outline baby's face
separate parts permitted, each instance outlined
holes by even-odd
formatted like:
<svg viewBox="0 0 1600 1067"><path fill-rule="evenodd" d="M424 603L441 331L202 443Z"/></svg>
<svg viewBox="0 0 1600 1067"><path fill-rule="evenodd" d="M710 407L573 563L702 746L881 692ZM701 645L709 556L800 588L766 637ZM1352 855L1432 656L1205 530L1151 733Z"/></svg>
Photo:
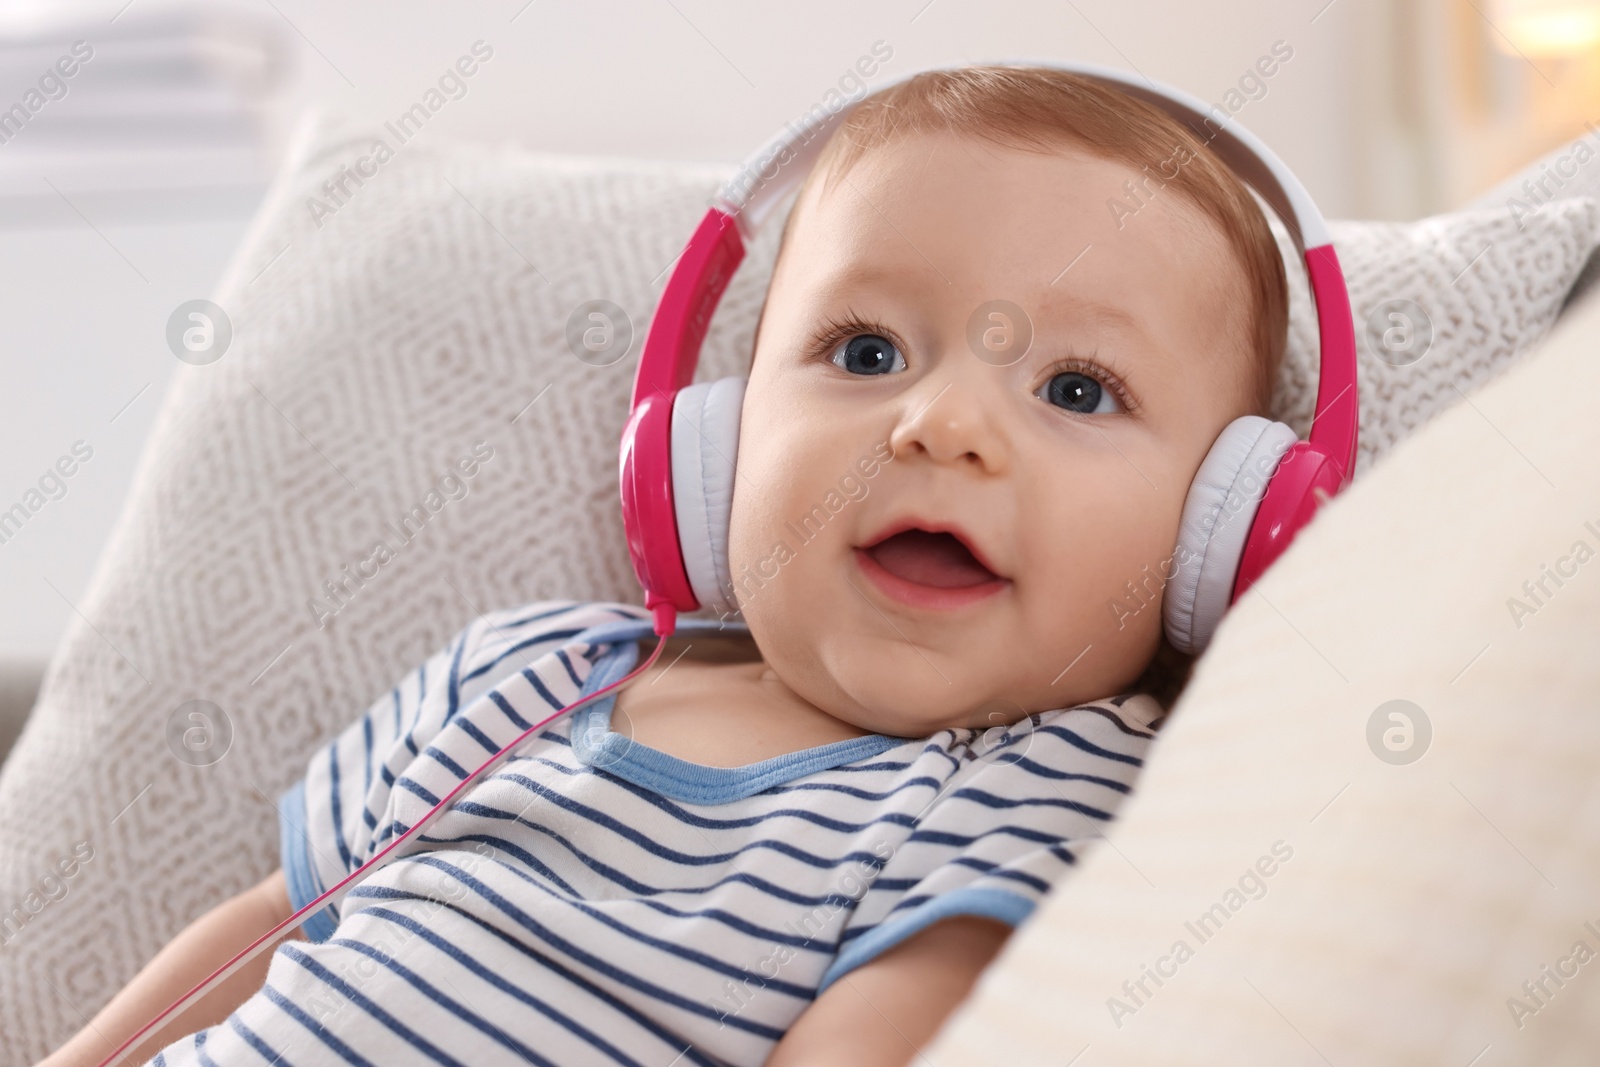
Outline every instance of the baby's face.
<svg viewBox="0 0 1600 1067"><path fill-rule="evenodd" d="M915 135L868 154L824 197L820 181L810 186L772 280L743 408L729 550L737 597L763 658L784 684L820 709L867 730L917 737L947 726L988 726L1118 693L1139 676L1158 646L1162 621L1159 599L1142 608L1128 593L1172 557L1186 489L1224 425L1247 411L1248 354L1243 326L1243 274L1213 223L1169 188L1118 227L1107 203L1137 171L1075 149L1035 155L941 134ZM1022 308L1033 330L1025 355L1001 333L1007 321L974 315L997 299ZM883 538L904 527L958 532L981 564L947 532Z"/></svg>

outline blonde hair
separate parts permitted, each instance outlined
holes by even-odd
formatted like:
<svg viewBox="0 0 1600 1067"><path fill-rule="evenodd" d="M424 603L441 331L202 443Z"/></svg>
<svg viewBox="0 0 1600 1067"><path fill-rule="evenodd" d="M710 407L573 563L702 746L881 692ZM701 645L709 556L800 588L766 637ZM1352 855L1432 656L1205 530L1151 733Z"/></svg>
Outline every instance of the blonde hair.
<svg viewBox="0 0 1600 1067"><path fill-rule="evenodd" d="M1265 216L1241 180L1183 123L1159 108L1085 76L1044 67L975 66L924 72L868 96L849 113L825 144L796 198L796 205L819 174L826 174L824 194L869 151L908 135L943 132L972 136L1002 147L1047 153L1066 143L1146 173L1145 185L1170 186L1218 226L1245 274L1249 341L1254 355L1254 376L1247 376L1249 401L1255 413L1267 412L1287 336L1287 287L1282 259ZM780 241L779 257L798 211L791 210ZM1178 158L1181 163L1171 177L1163 167Z"/></svg>

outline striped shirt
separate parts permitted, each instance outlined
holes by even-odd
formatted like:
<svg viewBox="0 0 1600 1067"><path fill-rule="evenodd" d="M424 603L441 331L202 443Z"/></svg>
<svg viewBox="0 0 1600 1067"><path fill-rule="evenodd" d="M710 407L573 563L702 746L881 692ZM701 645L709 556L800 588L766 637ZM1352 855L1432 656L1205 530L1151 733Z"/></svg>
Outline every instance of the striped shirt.
<svg viewBox="0 0 1600 1067"><path fill-rule="evenodd" d="M985 916L1015 926L1071 867L1129 791L1161 711L1150 696L1132 695L1030 716L1007 728L942 730L927 738L857 737L730 769L689 763L609 730L614 692L546 726L473 785L388 862L305 922L307 939L277 946L264 985L224 1022L171 1044L150 1062L160 1065L453 1064L760 1064L821 990L937 920L956 915ZM498 611L473 622L313 756L304 779L281 795L281 853L292 905L298 909L403 833L495 751L550 712L621 677L639 661L641 639L653 637L648 612L634 605L567 600ZM678 633L707 633L730 624L685 618Z"/></svg>

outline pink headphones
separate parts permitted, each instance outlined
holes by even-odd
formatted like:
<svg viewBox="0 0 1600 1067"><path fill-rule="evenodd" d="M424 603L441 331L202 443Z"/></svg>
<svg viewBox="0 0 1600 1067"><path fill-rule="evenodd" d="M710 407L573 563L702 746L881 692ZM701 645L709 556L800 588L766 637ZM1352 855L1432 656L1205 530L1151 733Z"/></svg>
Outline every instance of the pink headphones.
<svg viewBox="0 0 1600 1067"><path fill-rule="evenodd" d="M678 611L738 612L727 552L744 377L691 384L708 324L751 238L812 167L823 144L859 99L811 128L786 129L755 154L722 186L671 274L652 320L636 372L631 415L621 437L620 484L623 516L631 559L659 635L672 632ZM1327 499L1348 484L1355 459L1358 424L1355 339L1348 293L1324 220L1306 190L1270 149L1236 123L1207 119L1214 107L1180 91L1098 66L1042 60L1009 60L998 65L1045 67L1088 76L1160 108L1186 125L1264 199L1286 224L1305 261L1320 326L1320 380L1309 441L1301 441L1289 426L1251 414L1229 423L1208 452L1186 496L1171 575L1165 575L1163 616L1168 640L1182 652L1197 653L1206 646L1226 609L1254 583ZM884 84L878 91L916 76L917 70Z"/></svg>

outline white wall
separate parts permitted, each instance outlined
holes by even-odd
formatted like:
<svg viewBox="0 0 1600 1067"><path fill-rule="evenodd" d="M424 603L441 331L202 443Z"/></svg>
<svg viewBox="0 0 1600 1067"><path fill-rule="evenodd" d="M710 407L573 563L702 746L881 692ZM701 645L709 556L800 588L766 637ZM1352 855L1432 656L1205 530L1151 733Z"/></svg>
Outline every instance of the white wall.
<svg viewBox="0 0 1600 1067"><path fill-rule="evenodd" d="M1079 59L1131 69L1217 102L1278 39L1295 53L1237 115L1280 153L1332 216L1403 209L1407 198L1388 195L1368 164L1375 134L1356 114L1392 110L1384 74L1372 66L1386 42L1374 39L1381 0L931 0L754 4L722 0L502 0L468 3L279 1L238 4L298 50L299 64L263 118L263 180L297 108L308 102L366 117L392 118L417 101L447 67L481 38L495 53L420 136L511 141L545 151L735 162L814 102L879 39L894 49L887 74L950 61L1033 57ZM79 216L60 207L0 224L0 507L10 506L78 438L91 442L96 457L72 478L68 496L43 508L0 554L0 651L48 654L83 596L99 552L119 510L174 360L164 343L165 319L179 302L207 294L248 221L249 194L128 203L102 196ZM10 5L0 11L15 33L40 12L81 17L86 37L158 15L158 0ZM0 144L0 185L14 162ZM21 86L0 83L0 100L11 100Z"/></svg>
<svg viewBox="0 0 1600 1067"><path fill-rule="evenodd" d="M1337 0L1312 22L1327 0L983 0L897 0L891 3L844 0L754 5L718 0L597 0L586 4L508 0L496 3L451 4L448 13L433 3L279 4L323 55L308 53L298 96L386 118L413 102L452 59L481 37L497 52L433 134L511 140L536 148L587 153L720 160L739 160L787 119L811 105L877 39L894 47L893 72L950 61L1035 56L1091 61L1138 71L1216 101L1277 38L1293 46L1295 58L1268 82L1267 96L1248 105L1238 117L1275 146L1334 215L1354 212L1350 112L1344 105L1354 80L1368 75L1354 59L1353 25L1370 6L1368 0Z"/></svg>

